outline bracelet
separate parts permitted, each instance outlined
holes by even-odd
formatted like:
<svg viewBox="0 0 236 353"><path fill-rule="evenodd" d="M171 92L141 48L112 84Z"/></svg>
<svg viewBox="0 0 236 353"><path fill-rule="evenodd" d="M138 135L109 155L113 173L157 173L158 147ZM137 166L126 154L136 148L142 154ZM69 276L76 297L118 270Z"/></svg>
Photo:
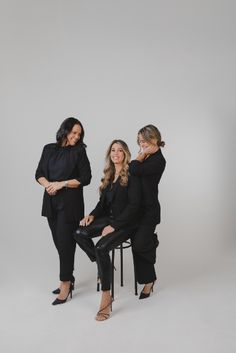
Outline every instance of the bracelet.
<svg viewBox="0 0 236 353"><path fill-rule="evenodd" d="M68 181L64 181L64 187L66 187L67 189L68 185Z"/></svg>

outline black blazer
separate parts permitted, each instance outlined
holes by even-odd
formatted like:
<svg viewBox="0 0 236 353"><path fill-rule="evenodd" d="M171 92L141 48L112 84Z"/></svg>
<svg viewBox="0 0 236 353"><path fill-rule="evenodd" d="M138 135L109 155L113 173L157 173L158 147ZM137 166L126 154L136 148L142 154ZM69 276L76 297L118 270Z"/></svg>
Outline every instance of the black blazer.
<svg viewBox="0 0 236 353"><path fill-rule="evenodd" d="M142 217L140 221L141 224L155 225L160 223L160 210L161 212L160 204L158 198L158 185L166 165L166 161L162 154L161 150L160 148L157 152L151 155L146 159L142 162L135 160L131 161L129 167L130 174L136 176L140 177L142 189Z"/></svg>
<svg viewBox="0 0 236 353"><path fill-rule="evenodd" d="M113 218L109 224L117 230L123 228L136 225L138 221L141 198L141 187L140 183L139 178L133 176L129 176L128 185L125 187L120 185L119 180L115 183L114 187L113 196L111 202L111 214ZM109 211L106 204L106 193L109 187L103 189L98 203L95 208L90 214L97 218L104 217L109 215Z"/></svg>
<svg viewBox="0 0 236 353"><path fill-rule="evenodd" d="M70 148L69 155L66 167L63 171L63 180L77 179L81 183L78 188L64 188L59 191L63 197L64 205L66 216L67 222L80 221L84 216L84 209L83 186L88 185L91 180L91 170L89 161L86 152L85 147L81 145L74 146L69 146L64 148ZM40 177L44 177L50 181L55 181L48 179L48 163L50 158L58 147L55 143L52 143L44 146L43 150L35 175L37 182ZM45 217L51 218L54 216L51 201L52 196L49 195L45 190L44 192L42 210L42 216L47 216Z"/></svg>

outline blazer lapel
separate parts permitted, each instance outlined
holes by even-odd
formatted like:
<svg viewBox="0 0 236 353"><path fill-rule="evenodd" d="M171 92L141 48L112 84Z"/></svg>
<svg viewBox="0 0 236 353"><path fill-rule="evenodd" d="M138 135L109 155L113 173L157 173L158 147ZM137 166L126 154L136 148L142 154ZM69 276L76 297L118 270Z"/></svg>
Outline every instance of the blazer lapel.
<svg viewBox="0 0 236 353"><path fill-rule="evenodd" d="M120 187L119 178L121 177L119 177L114 184L112 188L111 198L111 202L113 201L119 187ZM110 183L102 192L100 201L103 206L104 206L104 203L106 198L106 194L110 189Z"/></svg>
<svg viewBox="0 0 236 353"><path fill-rule="evenodd" d="M118 190L120 186L120 181L119 183L120 177L118 177L118 178L114 184L113 187L111 201L113 201Z"/></svg>

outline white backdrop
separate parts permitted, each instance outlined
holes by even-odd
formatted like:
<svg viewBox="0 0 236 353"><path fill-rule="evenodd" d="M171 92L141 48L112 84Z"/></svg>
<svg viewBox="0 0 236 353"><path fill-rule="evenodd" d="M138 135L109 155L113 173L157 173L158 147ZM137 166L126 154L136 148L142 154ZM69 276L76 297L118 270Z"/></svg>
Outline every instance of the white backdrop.
<svg viewBox="0 0 236 353"><path fill-rule="evenodd" d="M113 138L123 138L128 144L134 157L137 150L136 137L138 129L149 123L156 124L162 133L166 146L163 151L167 161L167 166L160 185L160 200L162 207L162 223L158 228L160 243L158 262L158 273L164 287L176 280L191 278L220 264L223 254L231 254L235 249L235 162L234 153L236 74L236 36L235 15L236 5L233 0L147 0L143 1L127 0L73 0L27 1L1 0L0 20L1 124L1 241L0 268L2 282L6 287L13 283L30 283L56 280L58 275L56 254L46 222L41 216L42 189L34 180L34 173L44 144L54 141L56 132L63 119L73 115L81 120L85 129L85 140L93 174L92 182L85 190L86 211L90 211L99 198L97 191L102 173L106 148ZM86 257L78 249L76 269L83 278L93 275L94 267L90 266Z"/></svg>

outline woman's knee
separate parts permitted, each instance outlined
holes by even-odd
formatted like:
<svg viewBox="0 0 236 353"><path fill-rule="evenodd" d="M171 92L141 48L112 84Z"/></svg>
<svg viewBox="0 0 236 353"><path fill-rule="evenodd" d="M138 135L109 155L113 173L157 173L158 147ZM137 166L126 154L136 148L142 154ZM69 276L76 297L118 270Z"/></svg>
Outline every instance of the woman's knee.
<svg viewBox="0 0 236 353"><path fill-rule="evenodd" d="M84 241L82 240L88 237L88 235L89 235L87 230L86 227L82 226L81 226L74 232L73 236L74 238L77 242L82 241Z"/></svg>

